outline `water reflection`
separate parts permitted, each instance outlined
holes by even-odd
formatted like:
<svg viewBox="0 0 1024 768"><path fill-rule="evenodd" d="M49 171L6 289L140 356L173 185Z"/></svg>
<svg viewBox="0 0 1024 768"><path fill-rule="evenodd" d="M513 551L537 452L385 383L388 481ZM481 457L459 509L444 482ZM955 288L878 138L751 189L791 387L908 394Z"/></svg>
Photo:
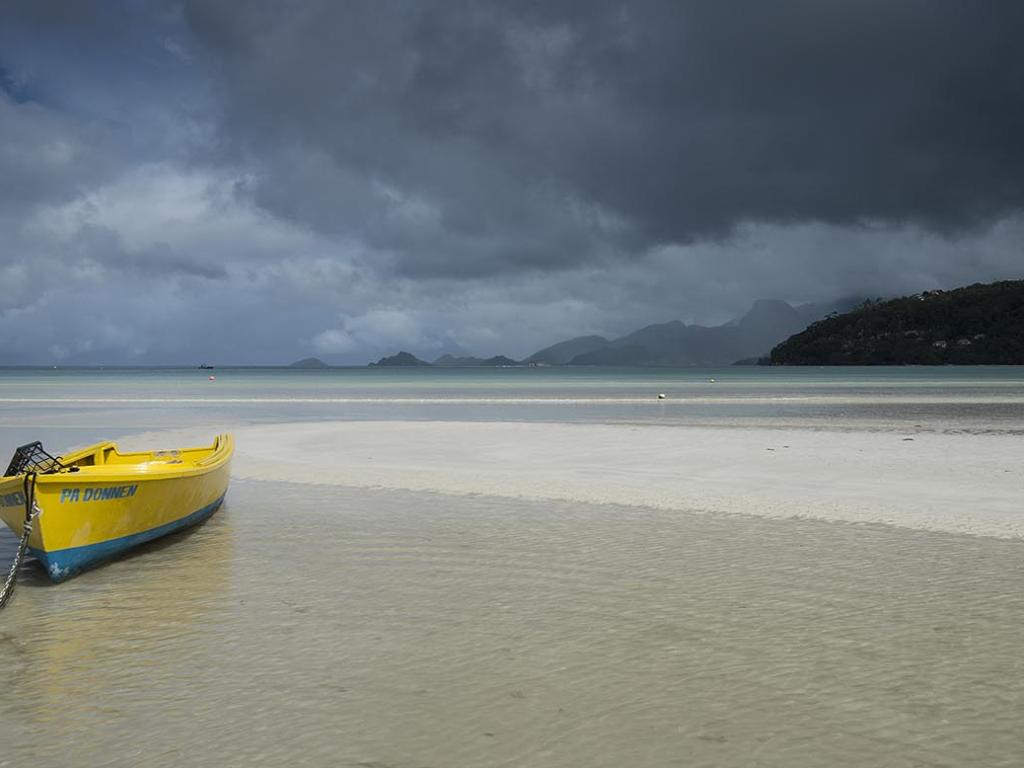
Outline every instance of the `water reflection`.
<svg viewBox="0 0 1024 768"><path fill-rule="evenodd" d="M31 579L4 614L0 655L8 683L0 704L0 736L11 765L298 764L368 766L659 766L673 764L799 766L924 765L1014 765L1024 763L1024 675L1019 660L1019 618L1024 612L1021 543L855 525L691 515L640 509L250 482L233 485L229 507L192 534L53 588Z"/></svg>
<svg viewBox="0 0 1024 768"><path fill-rule="evenodd" d="M168 679L190 677L217 663L205 633L230 602L235 550L229 503L204 524L145 545L129 555L86 572L68 582L54 586L36 562L24 564L14 599L1 617L0 658L8 683L5 695L18 717L5 717L7 729L15 726L31 756L51 758L56 766L84 749L98 748L93 735L124 719L126 712L154 694ZM55 730L68 736L54 744L38 734L54 734ZM5 536L0 555L5 561L14 548ZM76 733L86 740L76 746Z"/></svg>

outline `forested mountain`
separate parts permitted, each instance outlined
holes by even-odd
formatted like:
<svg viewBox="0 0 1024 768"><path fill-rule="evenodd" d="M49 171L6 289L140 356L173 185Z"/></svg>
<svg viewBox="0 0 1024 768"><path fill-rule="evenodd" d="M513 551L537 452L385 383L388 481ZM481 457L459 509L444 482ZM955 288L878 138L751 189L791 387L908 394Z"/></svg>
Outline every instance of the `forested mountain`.
<svg viewBox="0 0 1024 768"><path fill-rule="evenodd" d="M949 291L933 291L887 301L868 302L851 312L822 319L775 347L769 356L773 365L993 364L1024 364L1024 280L973 285Z"/></svg>

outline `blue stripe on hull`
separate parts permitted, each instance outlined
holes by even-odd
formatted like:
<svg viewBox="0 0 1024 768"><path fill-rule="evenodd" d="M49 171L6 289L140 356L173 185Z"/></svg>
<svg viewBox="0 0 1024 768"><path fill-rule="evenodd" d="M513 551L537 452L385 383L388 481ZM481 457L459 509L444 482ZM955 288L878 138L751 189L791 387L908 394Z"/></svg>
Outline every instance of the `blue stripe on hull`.
<svg viewBox="0 0 1024 768"><path fill-rule="evenodd" d="M55 583L63 581L103 561L116 556L139 545L173 532L202 522L213 514L223 503L225 496L221 495L217 500L197 511L170 523L138 533L89 545L46 552L33 548L28 549L45 567L50 578Z"/></svg>

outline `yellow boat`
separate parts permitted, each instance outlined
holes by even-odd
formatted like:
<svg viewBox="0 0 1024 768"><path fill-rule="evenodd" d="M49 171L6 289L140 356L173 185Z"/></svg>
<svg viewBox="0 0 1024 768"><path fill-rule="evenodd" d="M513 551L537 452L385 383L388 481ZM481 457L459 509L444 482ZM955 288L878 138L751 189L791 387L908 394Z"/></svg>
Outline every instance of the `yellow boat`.
<svg viewBox="0 0 1024 768"><path fill-rule="evenodd" d="M0 479L0 518L18 535L22 534L27 511L34 503L38 509L27 543L27 550L42 563L53 582L59 582L138 545L205 520L223 504L228 485L234 438L222 433L207 447L132 453L121 453L113 442L100 443L58 458L48 456L38 443L19 448L6 475Z"/></svg>

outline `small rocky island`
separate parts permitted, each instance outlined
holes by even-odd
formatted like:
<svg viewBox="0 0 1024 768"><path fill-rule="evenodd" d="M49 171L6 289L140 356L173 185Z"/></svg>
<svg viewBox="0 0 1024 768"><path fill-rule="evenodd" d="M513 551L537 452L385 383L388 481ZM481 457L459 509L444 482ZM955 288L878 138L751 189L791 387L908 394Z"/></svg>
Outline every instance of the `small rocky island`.
<svg viewBox="0 0 1024 768"><path fill-rule="evenodd" d="M503 355L497 355L489 358L467 357L456 357L449 354L445 354L435 360L433 365L444 367L508 367L522 365L516 361Z"/></svg>
<svg viewBox="0 0 1024 768"><path fill-rule="evenodd" d="M375 363L369 363L369 367L409 367L430 366L430 364L405 351L401 351L394 355L383 357Z"/></svg>
<svg viewBox="0 0 1024 768"><path fill-rule="evenodd" d="M289 367L293 368L312 369L321 369L330 367L327 363L315 357L308 357L290 364Z"/></svg>
<svg viewBox="0 0 1024 768"><path fill-rule="evenodd" d="M973 285L949 291L932 291L886 301L869 301L853 311L823 319L775 347L770 354L771 365L859 365L1024 364L1024 280Z"/></svg>
<svg viewBox="0 0 1024 768"><path fill-rule="evenodd" d="M382 358L375 363L370 363L369 367L507 367L521 365L518 362L502 355L498 355L490 358L464 357L456 357L449 354L443 355L432 363L420 359L408 352L402 351L395 355Z"/></svg>

